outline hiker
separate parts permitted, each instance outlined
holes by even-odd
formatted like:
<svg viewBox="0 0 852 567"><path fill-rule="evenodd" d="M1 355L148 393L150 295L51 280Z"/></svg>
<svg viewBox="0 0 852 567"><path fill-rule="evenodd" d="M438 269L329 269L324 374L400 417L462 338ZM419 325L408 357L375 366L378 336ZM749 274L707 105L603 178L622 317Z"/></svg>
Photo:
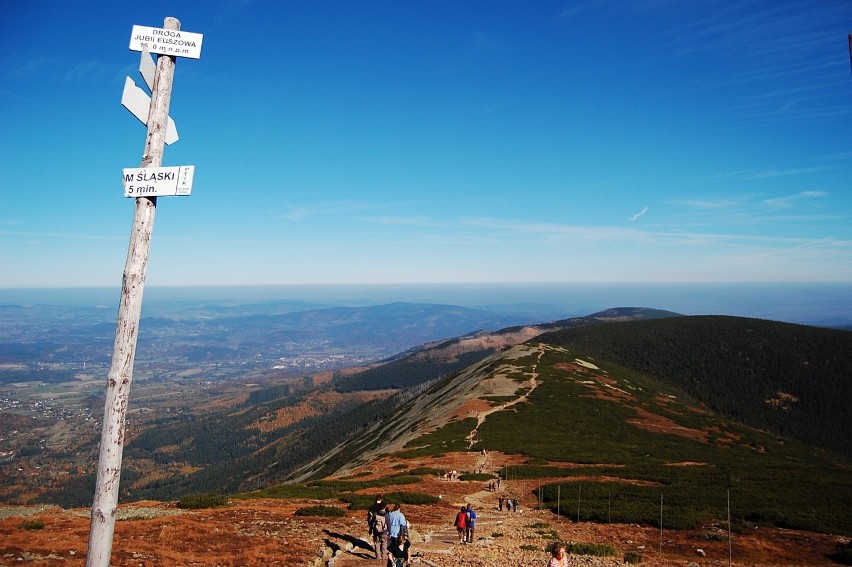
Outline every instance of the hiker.
<svg viewBox="0 0 852 567"><path fill-rule="evenodd" d="M498 511L502 511L503 510L504 496L502 495L500 495L498 499Z"/></svg>
<svg viewBox="0 0 852 567"><path fill-rule="evenodd" d="M467 512L467 518L466 533L467 543L474 543L474 533L476 520L477 516L471 504L468 504L466 508Z"/></svg>
<svg viewBox="0 0 852 567"><path fill-rule="evenodd" d="M387 514L386 518L387 522L389 539L392 542L396 541L400 534L407 535L408 530L407 521L400 509L400 504L393 504L391 512Z"/></svg>
<svg viewBox="0 0 852 567"><path fill-rule="evenodd" d="M380 560L386 556L388 539L388 529L386 515L388 510L384 507L376 512L376 516L373 522L371 532L376 559Z"/></svg>
<svg viewBox="0 0 852 567"><path fill-rule="evenodd" d="M374 503L370 506L367 512L367 525L369 534L373 536L373 528L376 517L379 511L384 509L386 507L383 503L383 496L380 494L376 495Z"/></svg>
<svg viewBox="0 0 852 567"><path fill-rule="evenodd" d="M548 567L568 567L568 561L565 544L558 542L554 542L551 546L551 552L552 556L548 564Z"/></svg>
<svg viewBox="0 0 852 567"><path fill-rule="evenodd" d="M466 536L467 530L467 520L468 522L467 508L461 505L460 512L458 512L454 522L454 525L457 529L459 536L459 544L465 543Z"/></svg>
<svg viewBox="0 0 852 567"><path fill-rule="evenodd" d="M400 533L397 539L390 542L387 551L388 567L405 567L409 565L411 557L410 548L411 544L407 537L404 533Z"/></svg>
<svg viewBox="0 0 852 567"><path fill-rule="evenodd" d="M383 496L380 494L375 496L375 501L368 510L367 515L367 520L368 532L373 542L376 559L384 558L386 547L386 534L387 530L386 513L386 508L383 502Z"/></svg>

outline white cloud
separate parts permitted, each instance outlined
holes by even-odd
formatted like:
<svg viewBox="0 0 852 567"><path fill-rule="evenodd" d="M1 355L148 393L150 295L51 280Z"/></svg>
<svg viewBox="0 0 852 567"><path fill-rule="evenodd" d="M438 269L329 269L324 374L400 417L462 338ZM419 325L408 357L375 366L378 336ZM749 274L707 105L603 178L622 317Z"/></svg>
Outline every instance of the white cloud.
<svg viewBox="0 0 852 567"><path fill-rule="evenodd" d="M642 210L631 217L630 216L630 221L635 221L639 218L643 216L648 212L649 208L648 206L645 206Z"/></svg>
<svg viewBox="0 0 852 567"><path fill-rule="evenodd" d="M815 200L828 194L822 191L805 191L792 195L768 199L765 199L761 202L770 207L776 209L785 209L794 207L796 204L806 200Z"/></svg>

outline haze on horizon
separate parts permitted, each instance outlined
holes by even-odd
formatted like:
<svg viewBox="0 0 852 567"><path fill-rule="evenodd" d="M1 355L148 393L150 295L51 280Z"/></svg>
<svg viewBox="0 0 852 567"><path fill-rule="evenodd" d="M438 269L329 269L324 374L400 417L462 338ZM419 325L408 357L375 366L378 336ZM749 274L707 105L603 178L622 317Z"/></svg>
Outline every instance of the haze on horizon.
<svg viewBox="0 0 852 567"><path fill-rule="evenodd" d="M196 165L192 197L159 198L147 286L573 282L852 282L852 80L847 39L852 13L850 2L699 1L471 2L392 3L228 1L176 6L173 2L99 3L96 10L81 10L78 2L9 0L0 21L0 118L4 125L0 221L0 288L118 286L124 267L134 202L122 196L121 168L139 166L145 131L119 103L127 75L140 85L139 53L127 50L132 25L160 27L166 15L180 19L184 31L205 34L201 60L178 59L171 109L181 140L166 148L164 165Z"/></svg>

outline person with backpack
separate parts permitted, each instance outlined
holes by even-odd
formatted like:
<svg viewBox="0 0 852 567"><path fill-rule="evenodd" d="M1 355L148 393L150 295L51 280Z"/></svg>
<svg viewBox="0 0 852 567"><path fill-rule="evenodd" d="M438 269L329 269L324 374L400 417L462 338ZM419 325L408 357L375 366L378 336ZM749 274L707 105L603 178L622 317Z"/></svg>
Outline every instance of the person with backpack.
<svg viewBox="0 0 852 567"><path fill-rule="evenodd" d="M379 511L385 508L383 501L383 496L380 494L375 496L375 501L369 508L367 512L367 525L370 535L372 535L374 522Z"/></svg>
<svg viewBox="0 0 852 567"><path fill-rule="evenodd" d="M386 517L387 509L383 508L377 512L372 531L373 545L377 560L384 557L387 551L388 537L388 527Z"/></svg>
<svg viewBox="0 0 852 567"><path fill-rule="evenodd" d="M374 504L371 505L367 513L367 522L369 535L372 537L376 559L380 559L384 557L386 553L387 535L387 525L386 516L387 510L382 495L377 495Z"/></svg>
<svg viewBox="0 0 852 567"><path fill-rule="evenodd" d="M471 504L468 504L466 508L467 513L466 524L466 537L467 543L472 544L474 541L474 533L476 520L477 516Z"/></svg>
<svg viewBox="0 0 852 567"><path fill-rule="evenodd" d="M467 510L466 506L461 506L460 510L457 514L454 525L457 529L459 536L459 544L465 543L467 530L467 518L468 520Z"/></svg>

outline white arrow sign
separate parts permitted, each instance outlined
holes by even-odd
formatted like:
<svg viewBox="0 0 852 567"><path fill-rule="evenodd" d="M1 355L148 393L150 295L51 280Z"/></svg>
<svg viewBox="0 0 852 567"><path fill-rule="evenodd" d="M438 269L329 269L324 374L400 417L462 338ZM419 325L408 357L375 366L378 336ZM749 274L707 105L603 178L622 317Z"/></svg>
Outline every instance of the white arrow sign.
<svg viewBox="0 0 852 567"><path fill-rule="evenodd" d="M153 57L148 50L146 46L142 51L140 59L140 65L139 70L145 81L150 91L153 92L156 73L156 64Z"/></svg>
<svg viewBox="0 0 852 567"><path fill-rule="evenodd" d="M134 25L132 31L129 49L140 52L146 46L151 53L200 59L203 34Z"/></svg>
<svg viewBox="0 0 852 567"><path fill-rule="evenodd" d="M131 78L127 76L121 100L122 105L126 108L144 124L147 126L150 108L151 99L149 95L135 84ZM170 144L177 142L179 138L174 120L169 116L166 130L165 143Z"/></svg>
<svg viewBox="0 0 852 567"><path fill-rule="evenodd" d="M182 196L189 196L191 192L195 166L179 166L148 168L123 168L123 183L126 197Z"/></svg>

